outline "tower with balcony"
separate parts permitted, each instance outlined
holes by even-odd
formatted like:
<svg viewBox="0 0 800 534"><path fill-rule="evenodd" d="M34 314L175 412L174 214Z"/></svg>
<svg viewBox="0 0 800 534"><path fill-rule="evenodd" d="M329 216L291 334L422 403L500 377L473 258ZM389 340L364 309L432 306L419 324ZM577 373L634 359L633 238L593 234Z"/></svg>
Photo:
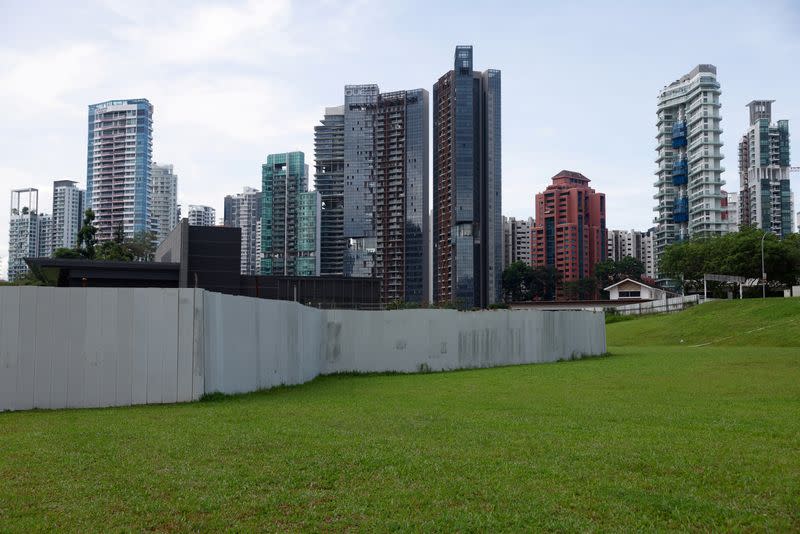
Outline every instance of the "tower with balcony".
<svg viewBox="0 0 800 534"><path fill-rule="evenodd" d="M723 216L722 171L720 96L720 85L716 77L716 66L701 64L663 89L658 95L657 120L656 194L654 247L656 263L668 244L694 237L707 237L726 233L730 227Z"/></svg>

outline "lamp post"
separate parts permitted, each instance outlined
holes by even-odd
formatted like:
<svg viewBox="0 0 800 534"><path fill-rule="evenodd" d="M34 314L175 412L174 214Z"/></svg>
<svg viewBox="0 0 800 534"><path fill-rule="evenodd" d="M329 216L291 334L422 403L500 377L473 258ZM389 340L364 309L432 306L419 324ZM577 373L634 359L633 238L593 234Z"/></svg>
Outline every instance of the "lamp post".
<svg viewBox="0 0 800 534"><path fill-rule="evenodd" d="M767 234L766 230L762 236L761 243L761 260L762 282L762 299L765 299L766 293L766 279L767 277L765 269L764 252L764 240Z"/></svg>

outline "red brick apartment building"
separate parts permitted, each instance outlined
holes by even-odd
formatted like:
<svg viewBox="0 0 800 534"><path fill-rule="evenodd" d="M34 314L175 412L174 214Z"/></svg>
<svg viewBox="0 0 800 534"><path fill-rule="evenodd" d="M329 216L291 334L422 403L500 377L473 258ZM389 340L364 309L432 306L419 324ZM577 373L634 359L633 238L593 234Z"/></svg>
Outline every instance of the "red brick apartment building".
<svg viewBox="0 0 800 534"><path fill-rule="evenodd" d="M563 276L563 282L575 281L581 278L593 276L595 264L607 258L607 240L605 195L589 187L589 179L577 172L563 170L552 178L552 184L547 187L545 191L536 195L534 227L532 231L532 264L540 266L553 265ZM564 293L559 291L557 296Z"/></svg>

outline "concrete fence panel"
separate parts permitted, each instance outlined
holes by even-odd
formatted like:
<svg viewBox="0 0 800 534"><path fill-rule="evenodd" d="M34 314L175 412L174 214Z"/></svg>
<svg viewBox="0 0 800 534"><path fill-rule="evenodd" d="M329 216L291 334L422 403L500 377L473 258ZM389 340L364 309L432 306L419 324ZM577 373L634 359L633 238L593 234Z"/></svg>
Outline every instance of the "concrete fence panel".
<svg viewBox="0 0 800 534"><path fill-rule="evenodd" d="M38 408L97 407L152 403L171 403L196 399L203 393L194 387L193 378L195 351L193 344L194 302L193 290L155 289L9 287L0 289L0 411Z"/></svg>
<svg viewBox="0 0 800 534"><path fill-rule="evenodd" d="M504 310L460 313L454 310L408 310L384 311L319 310L294 303L226 295L193 289L136 289L4 287L0 289L0 410L45 408L120 406L136 404L186 402L212 392L241 393L287 384L302 384L321 374L348 372L401 372L434 371L554 361L605 352L604 313L587 311Z"/></svg>

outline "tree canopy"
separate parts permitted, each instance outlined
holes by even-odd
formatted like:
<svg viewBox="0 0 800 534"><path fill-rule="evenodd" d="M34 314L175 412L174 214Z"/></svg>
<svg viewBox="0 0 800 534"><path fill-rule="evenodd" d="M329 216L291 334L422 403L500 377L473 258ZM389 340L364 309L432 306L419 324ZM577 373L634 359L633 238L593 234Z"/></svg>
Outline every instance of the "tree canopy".
<svg viewBox="0 0 800 534"><path fill-rule="evenodd" d="M116 228L112 240L97 244L96 235L97 229L94 223L95 215L91 209L87 209L84 215L83 224L78 234L78 242L76 248L58 248L53 254L53 258L67 258L76 259L80 258L111 261L152 261L155 251L155 235L150 232L139 232L132 238L126 238L121 226Z"/></svg>
<svg viewBox="0 0 800 534"><path fill-rule="evenodd" d="M556 287L560 280L561 275L555 268L542 266L532 267L520 261L509 264L502 274L502 281L504 296L507 301L552 300L555 295Z"/></svg>
<svg viewBox="0 0 800 534"><path fill-rule="evenodd" d="M600 262L595 265L595 277L601 289L610 285L628 278L635 280L642 280L646 271L644 264L635 257L627 256L617 261L610 259Z"/></svg>
<svg viewBox="0 0 800 534"><path fill-rule="evenodd" d="M659 269L662 274L677 279L697 282L702 280L704 274L718 274L756 278L761 278L761 239L764 238L764 262L768 280L787 285L796 284L800 275L800 235L793 234L783 239L769 233L764 237L764 232L752 227L745 227L741 231L704 239L695 239L670 245L665 248L660 260Z"/></svg>

